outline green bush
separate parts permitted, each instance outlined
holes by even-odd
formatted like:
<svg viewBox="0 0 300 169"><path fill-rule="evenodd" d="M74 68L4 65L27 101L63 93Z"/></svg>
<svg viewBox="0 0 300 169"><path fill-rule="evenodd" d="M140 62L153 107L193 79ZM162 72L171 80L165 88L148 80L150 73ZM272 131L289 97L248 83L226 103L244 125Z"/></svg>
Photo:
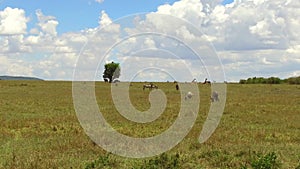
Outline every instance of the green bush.
<svg viewBox="0 0 300 169"><path fill-rule="evenodd" d="M246 80L242 79L238 82L241 84L246 84L248 82Z"/></svg>
<svg viewBox="0 0 300 169"><path fill-rule="evenodd" d="M162 154L153 159L147 160L145 160L143 165L142 165L140 169L174 169L181 168L180 157L178 153L174 155L168 155L165 153Z"/></svg>
<svg viewBox="0 0 300 169"><path fill-rule="evenodd" d="M115 168L116 166L116 160L112 158L111 153L108 153L102 156L99 156L98 159L95 160L89 163L85 166L85 169L93 169L110 168Z"/></svg>
<svg viewBox="0 0 300 169"><path fill-rule="evenodd" d="M252 77L254 78L249 78L246 80L242 79L238 82L241 84L279 84L284 82L284 80L279 79L281 78L275 77L264 78L262 77Z"/></svg>
<svg viewBox="0 0 300 169"><path fill-rule="evenodd" d="M290 84L300 84L300 76L298 77L292 77L287 79L287 82Z"/></svg>
<svg viewBox="0 0 300 169"><path fill-rule="evenodd" d="M280 163L277 158L277 156L275 152L270 152L272 153L269 153L265 155L259 154L261 153L257 154L256 153L256 158L251 161L251 167L255 169L275 169L280 168Z"/></svg>
<svg viewBox="0 0 300 169"><path fill-rule="evenodd" d="M241 84L279 84L283 83L294 84L300 84L300 76L298 77L292 77L285 79L281 79L277 77L268 77L270 78L258 77L248 78L247 80L243 79L242 79L238 82Z"/></svg>
<svg viewBox="0 0 300 169"><path fill-rule="evenodd" d="M240 168L241 169L248 169L248 167L251 167L253 169L279 169L281 166L281 162L279 162L277 156L275 152L268 153L264 155L261 153L252 152L254 153L254 155L253 157L250 153L251 159L247 162L242 164Z"/></svg>
<svg viewBox="0 0 300 169"><path fill-rule="evenodd" d="M300 169L300 161L299 163L296 167L295 169Z"/></svg>

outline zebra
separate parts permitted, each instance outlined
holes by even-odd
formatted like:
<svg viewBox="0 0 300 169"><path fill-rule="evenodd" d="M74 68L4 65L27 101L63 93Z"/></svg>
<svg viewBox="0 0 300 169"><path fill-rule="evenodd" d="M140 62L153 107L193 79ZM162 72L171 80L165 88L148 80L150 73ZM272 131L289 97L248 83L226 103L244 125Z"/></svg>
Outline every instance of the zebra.
<svg viewBox="0 0 300 169"><path fill-rule="evenodd" d="M155 85L151 83L149 84L144 84L143 86L143 90L145 90L145 88L149 88L149 90L154 89L152 88L158 89L158 86Z"/></svg>

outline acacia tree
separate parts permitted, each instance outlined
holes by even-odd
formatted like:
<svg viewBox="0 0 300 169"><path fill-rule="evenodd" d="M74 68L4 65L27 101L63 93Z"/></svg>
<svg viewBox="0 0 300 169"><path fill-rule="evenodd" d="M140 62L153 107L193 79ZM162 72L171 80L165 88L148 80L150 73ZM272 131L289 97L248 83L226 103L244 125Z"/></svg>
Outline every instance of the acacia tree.
<svg viewBox="0 0 300 169"><path fill-rule="evenodd" d="M120 75L120 68L119 63L110 62L112 63L108 63L104 65L105 70L104 71L103 75L103 79L109 79L109 81L110 83L114 81L117 77L118 79Z"/></svg>

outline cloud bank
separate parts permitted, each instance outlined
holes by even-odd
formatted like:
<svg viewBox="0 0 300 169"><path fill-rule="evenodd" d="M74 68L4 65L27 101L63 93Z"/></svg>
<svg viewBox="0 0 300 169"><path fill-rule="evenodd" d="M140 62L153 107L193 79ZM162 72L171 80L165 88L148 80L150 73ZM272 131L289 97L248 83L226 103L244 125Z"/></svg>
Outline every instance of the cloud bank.
<svg viewBox="0 0 300 169"><path fill-rule="evenodd" d="M204 41L211 43L222 62L225 72L228 81L237 81L242 78L257 76L277 76L283 78L291 76L299 76L300 54L300 24L299 20L300 12L300 1L294 0L283 1L279 0L235 0L232 4L221 5L221 1L200 0L182 0L174 3L161 5L152 13L147 14L145 18L135 18L127 24L115 23L104 10L99 13L98 28L89 28L76 32L57 33L59 22L55 17L43 14L42 10L36 10L35 16L37 20L36 26L28 30L29 19L24 9L6 7L0 14L0 74L35 76L46 79L72 80L73 71L82 48L88 43L95 42L104 46L110 46L112 41L120 40L122 32L132 33L142 31L150 31L157 30L171 33L189 42L199 42L199 36ZM192 56L179 60L170 53L166 52L160 55L169 56L163 58L155 52L156 49L172 51L184 55L187 51L183 48L176 48L176 42L157 37L142 36L125 40L123 45L110 52L106 58L98 58L96 54L103 51L96 47L91 47L84 51L89 54L89 64L100 63L99 60L104 59L103 63L115 60L122 62L129 62L131 67L135 66L133 61L145 56L148 62L167 65L166 71L177 72L179 80L184 81L192 80L193 76L201 82L207 75L203 66L203 73L192 70L198 70L201 63L195 62ZM202 36L196 35L187 27L183 26L175 30L173 24L165 24L164 20L152 14L166 14L183 19L202 31ZM162 80L173 80L165 74L160 73L156 74L153 71L147 74L140 74L140 80L149 79L149 81L157 79ZM188 68L193 72L191 76L187 76L181 71ZM98 31L102 27L101 36L95 36ZM103 69L103 65L98 65L100 74ZM148 51L138 51L144 48L149 49ZM151 52L157 55L150 56Z"/></svg>

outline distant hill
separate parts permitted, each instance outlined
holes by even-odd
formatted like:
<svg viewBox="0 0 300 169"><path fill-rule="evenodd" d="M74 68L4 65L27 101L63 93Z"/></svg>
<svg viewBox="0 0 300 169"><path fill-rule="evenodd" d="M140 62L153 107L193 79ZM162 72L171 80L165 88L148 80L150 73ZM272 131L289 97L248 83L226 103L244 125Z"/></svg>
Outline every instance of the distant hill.
<svg viewBox="0 0 300 169"><path fill-rule="evenodd" d="M0 76L0 80L30 80L43 81L43 79L35 78L36 77L31 77L17 76Z"/></svg>

